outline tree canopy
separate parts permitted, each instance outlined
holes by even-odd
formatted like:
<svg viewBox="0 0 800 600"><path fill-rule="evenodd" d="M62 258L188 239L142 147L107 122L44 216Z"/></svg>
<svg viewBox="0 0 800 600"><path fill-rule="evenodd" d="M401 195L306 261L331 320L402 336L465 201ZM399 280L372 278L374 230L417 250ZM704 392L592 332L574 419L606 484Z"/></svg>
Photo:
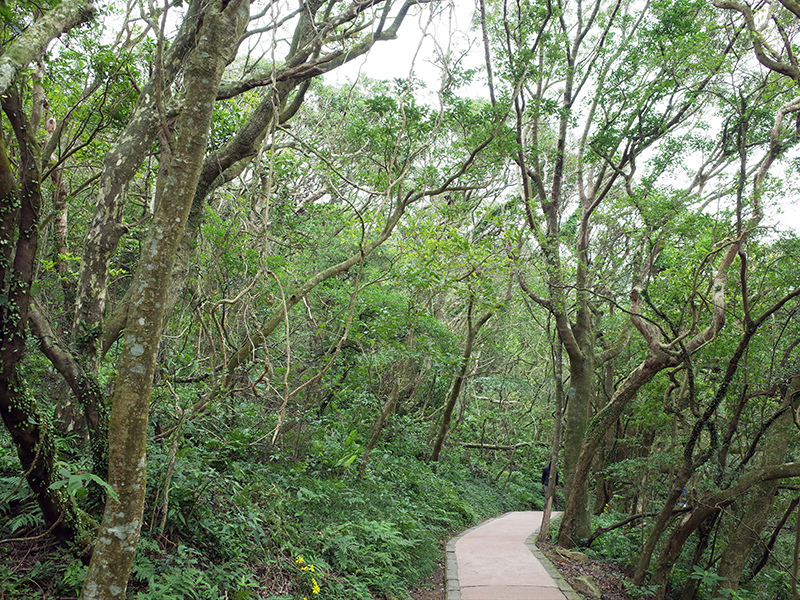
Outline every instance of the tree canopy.
<svg viewBox="0 0 800 600"><path fill-rule="evenodd" d="M501 510L563 506L555 542L630 564L633 586L659 599L797 597L798 453L800 246L796 219L776 228L771 219L796 193L800 9L795 2L567 0L479 0L459 38L447 26L456 7L433 0L280 3L225 0L107 5L65 0L0 6L0 359L0 545L13 553L38 539L57 539L59 584L0 566L0 595L28 597L36 586L83 599L200 597L361 598L402 596L435 560L437 539ZM380 48L405 43L416 26L422 35L416 58L436 65L437 78L357 76L343 85L327 76ZM546 464L561 472L542 493L538 477Z"/></svg>

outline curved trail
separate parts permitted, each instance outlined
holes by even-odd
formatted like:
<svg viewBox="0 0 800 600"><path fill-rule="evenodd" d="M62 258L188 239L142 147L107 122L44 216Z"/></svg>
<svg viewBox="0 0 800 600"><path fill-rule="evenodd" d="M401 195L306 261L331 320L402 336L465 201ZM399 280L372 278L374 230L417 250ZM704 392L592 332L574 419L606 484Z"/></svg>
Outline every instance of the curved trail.
<svg viewBox="0 0 800 600"><path fill-rule="evenodd" d="M580 598L563 579L533 544L542 519L542 511L509 512L469 530L450 540L447 546L446 577L446 600L576 600Z"/></svg>

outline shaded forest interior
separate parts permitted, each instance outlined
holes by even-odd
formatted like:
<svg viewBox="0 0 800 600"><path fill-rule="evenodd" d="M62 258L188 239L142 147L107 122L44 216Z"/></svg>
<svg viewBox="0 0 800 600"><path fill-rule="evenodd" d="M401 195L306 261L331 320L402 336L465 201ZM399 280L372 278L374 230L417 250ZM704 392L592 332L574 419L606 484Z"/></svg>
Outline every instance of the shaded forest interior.
<svg viewBox="0 0 800 600"><path fill-rule="evenodd" d="M800 127L800 5L794 0L591 0L493 1L387 0L192 0L104 5L88 0L0 2L0 415L0 598L362 600L404 598L437 567L443 538L509 510L546 510L542 542L581 551L628 574L627 594L659 600L798 600L800 492L800 220L797 209ZM389 78L360 73L369 59L395 52L408 76ZM553 505L564 514L549 527ZM559 476L541 479L546 464Z"/></svg>

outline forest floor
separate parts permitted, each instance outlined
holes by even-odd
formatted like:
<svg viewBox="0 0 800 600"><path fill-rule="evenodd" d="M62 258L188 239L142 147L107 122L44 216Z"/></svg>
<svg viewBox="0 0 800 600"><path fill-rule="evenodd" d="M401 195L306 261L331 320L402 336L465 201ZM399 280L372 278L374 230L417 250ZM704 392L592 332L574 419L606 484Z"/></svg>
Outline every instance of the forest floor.
<svg viewBox="0 0 800 600"><path fill-rule="evenodd" d="M630 579L622 568L613 563L588 559L584 560L561 555L552 544L539 545L539 548L550 560L563 577L571 584L577 576L589 575L603 591L602 600L633 600L637 598L627 593ZM55 540L19 540L0 552L3 560L11 567L10 571L25 573L32 569L34 563L47 559L52 552ZM441 546L441 557L431 575L417 588L409 591L412 600L445 600L444 544ZM56 594L54 588L41 592L56 600L73 596Z"/></svg>
<svg viewBox="0 0 800 600"><path fill-rule="evenodd" d="M634 597L626 591L631 585L629 575L618 565L606 561L586 560L580 560L566 557L554 551L554 546L548 544L538 546L565 579L572 585L575 578L588 575L594 580L602 591L602 600L634 600L642 596ZM412 600L445 600L445 582L444 559L442 559L428 579L418 589L409 590Z"/></svg>

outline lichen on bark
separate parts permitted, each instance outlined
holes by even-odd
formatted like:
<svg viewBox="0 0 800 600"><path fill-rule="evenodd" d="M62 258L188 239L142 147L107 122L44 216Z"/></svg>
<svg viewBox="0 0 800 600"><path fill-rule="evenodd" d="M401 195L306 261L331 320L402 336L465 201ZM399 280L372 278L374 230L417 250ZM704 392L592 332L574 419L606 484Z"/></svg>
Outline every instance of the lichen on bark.
<svg viewBox="0 0 800 600"><path fill-rule="evenodd" d="M143 516L146 478L146 438L149 404L169 282L179 242L183 233L200 176L217 91L225 68L234 56L249 15L249 3L244 0L206 4L196 37L197 43L185 62L183 110L177 119L166 174L160 193L170 201L157 201L149 233L143 247L139 264L131 285L135 301L129 306L122 349L116 364L117 375L109 422L109 483L118 497L107 501L98 539L82 594L83 599L124 597Z"/></svg>

